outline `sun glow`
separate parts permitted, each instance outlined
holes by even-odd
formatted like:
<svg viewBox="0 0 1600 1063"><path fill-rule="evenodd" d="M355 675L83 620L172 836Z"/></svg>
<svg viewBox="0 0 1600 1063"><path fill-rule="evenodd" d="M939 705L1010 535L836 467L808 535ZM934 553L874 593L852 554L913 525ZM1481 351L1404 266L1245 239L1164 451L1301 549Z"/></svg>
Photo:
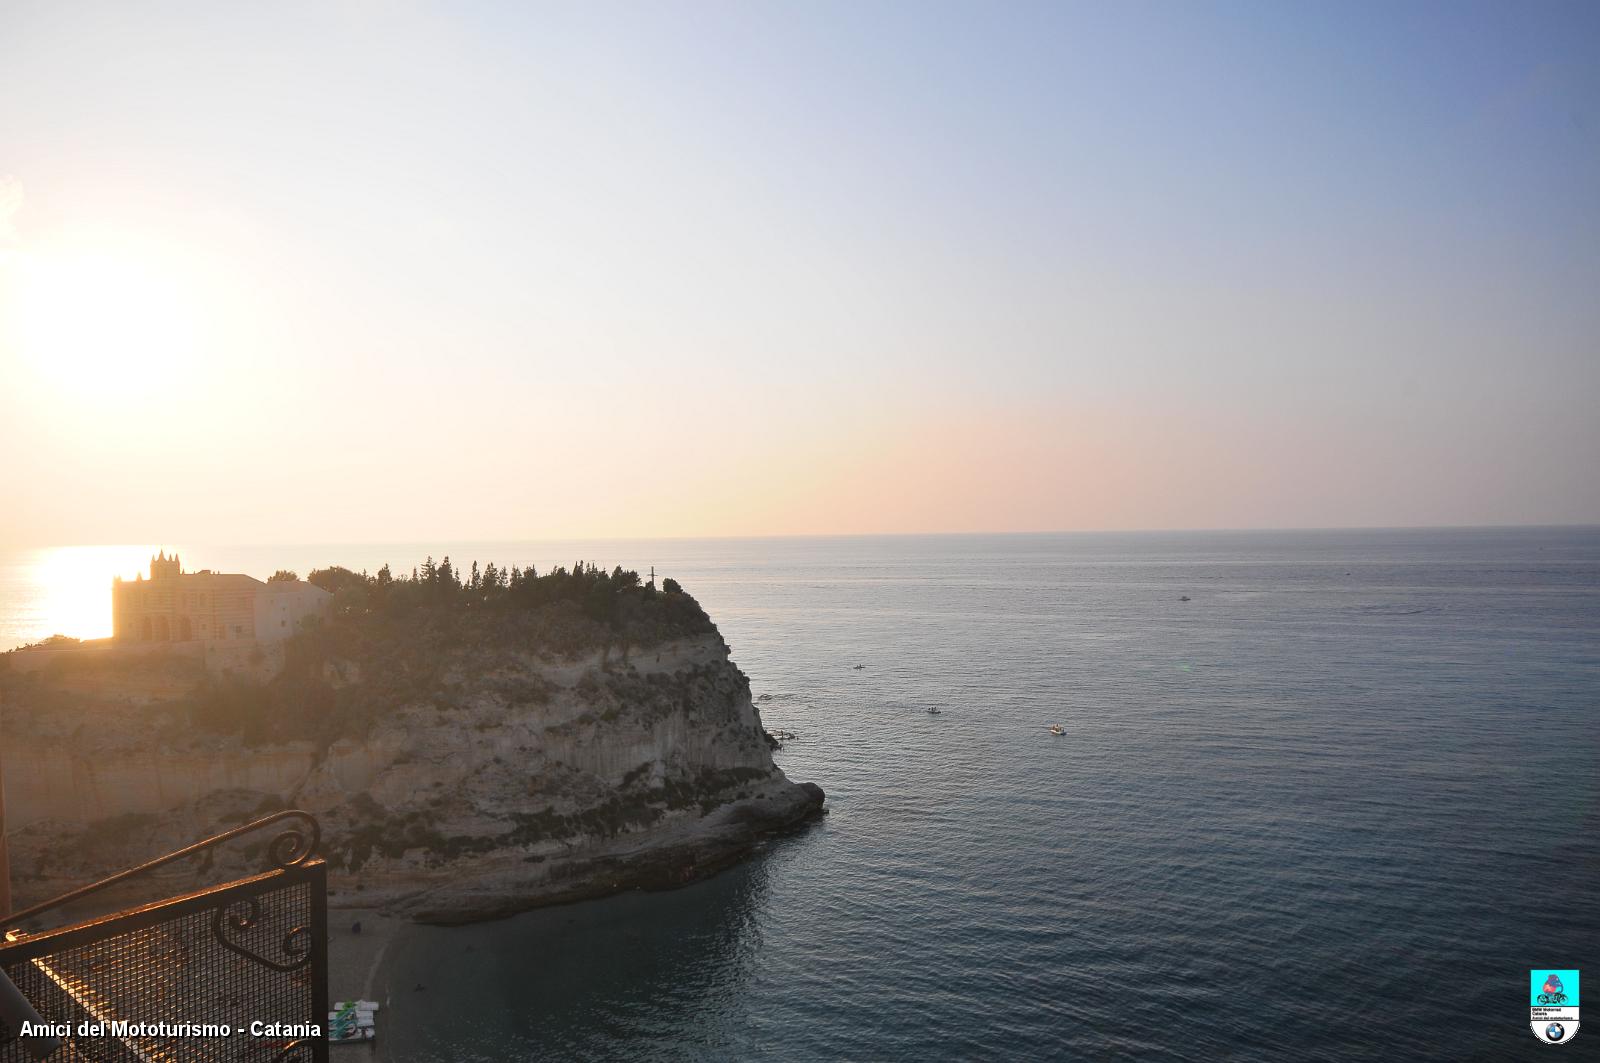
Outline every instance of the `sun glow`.
<svg viewBox="0 0 1600 1063"><path fill-rule="evenodd" d="M131 579L143 572L156 546L113 546L65 547L37 551L25 557L16 589L24 606L17 619L18 631L0 633L0 650L8 648L7 642L31 642L57 633L87 640L111 636L111 587L113 575Z"/></svg>
<svg viewBox="0 0 1600 1063"><path fill-rule="evenodd" d="M103 247L12 255L6 267L9 311L8 342L21 369L79 401L88 396L140 398L178 377L199 355L202 314L180 267L153 249L130 246Z"/></svg>

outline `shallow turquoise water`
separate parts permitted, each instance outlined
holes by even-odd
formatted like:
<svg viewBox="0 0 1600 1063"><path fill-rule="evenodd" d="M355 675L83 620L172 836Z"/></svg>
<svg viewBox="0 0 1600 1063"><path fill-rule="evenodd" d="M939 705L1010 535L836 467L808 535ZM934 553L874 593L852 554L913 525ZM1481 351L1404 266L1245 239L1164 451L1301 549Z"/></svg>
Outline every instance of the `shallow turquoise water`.
<svg viewBox="0 0 1600 1063"><path fill-rule="evenodd" d="M423 929L395 944L384 970L387 1053L399 1060L602 1059L1501 1059L1533 1052L1523 1000L1531 966L1593 967L1600 933L1593 882L1600 880L1600 529L821 539L489 546L450 549L455 559L654 565L702 599L750 676L767 724L801 732L778 758L789 775L827 788L827 820L717 879L669 894L626 896L459 930ZM428 548L306 548L297 551L219 552L196 563L254 571L331 560L373 568Z"/></svg>

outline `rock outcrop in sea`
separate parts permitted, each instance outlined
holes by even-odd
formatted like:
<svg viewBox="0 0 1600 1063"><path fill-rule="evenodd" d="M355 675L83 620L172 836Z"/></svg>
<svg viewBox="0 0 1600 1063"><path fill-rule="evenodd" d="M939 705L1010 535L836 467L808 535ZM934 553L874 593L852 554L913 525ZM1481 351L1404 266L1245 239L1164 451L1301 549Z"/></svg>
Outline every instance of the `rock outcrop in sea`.
<svg viewBox="0 0 1600 1063"><path fill-rule="evenodd" d="M0 743L19 906L61 892L268 812L299 806L320 817L333 904L379 908L428 922L462 922L635 888L669 888L714 873L822 811L822 789L789 781L775 763L747 681L709 618L674 584L665 592L590 568L586 588L581 565L562 587L516 593L427 592L423 581L380 583L350 574L330 622L295 639L282 672L264 684L255 675L218 680L190 657L106 646L59 650L42 666L23 649L0 657ZM247 846L168 877L169 889L259 867L259 847Z"/></svg>

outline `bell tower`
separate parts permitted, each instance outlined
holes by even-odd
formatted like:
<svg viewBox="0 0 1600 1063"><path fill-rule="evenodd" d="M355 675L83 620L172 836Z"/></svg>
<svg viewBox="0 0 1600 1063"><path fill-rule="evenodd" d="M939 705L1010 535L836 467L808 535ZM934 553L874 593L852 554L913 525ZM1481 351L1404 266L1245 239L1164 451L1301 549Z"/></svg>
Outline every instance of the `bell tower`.
<svg viewBox="0 0 1600 1063"><path fill-rule="evenodd" d="M175 553L169 560L163 550L158 556L151 559L150 564L150 576L151 580L169 578L174 578L181 574L181 566L179 558Z"/></svg>

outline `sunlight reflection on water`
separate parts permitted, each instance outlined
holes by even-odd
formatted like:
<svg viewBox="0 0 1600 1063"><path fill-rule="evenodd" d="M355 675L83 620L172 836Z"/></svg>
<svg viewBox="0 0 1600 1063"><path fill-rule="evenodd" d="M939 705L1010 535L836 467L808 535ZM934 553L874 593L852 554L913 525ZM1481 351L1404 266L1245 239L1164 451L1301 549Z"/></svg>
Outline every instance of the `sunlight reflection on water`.
<svg viewBox="0 0 1600 1063"><path fill-rule="evenodd" d="M0 553L0 651L60 633L83 639L106 638L112 635L111 587L114 576L131 579L147 569L148 559L159 547L140 545L63 547Z"/></svg>

